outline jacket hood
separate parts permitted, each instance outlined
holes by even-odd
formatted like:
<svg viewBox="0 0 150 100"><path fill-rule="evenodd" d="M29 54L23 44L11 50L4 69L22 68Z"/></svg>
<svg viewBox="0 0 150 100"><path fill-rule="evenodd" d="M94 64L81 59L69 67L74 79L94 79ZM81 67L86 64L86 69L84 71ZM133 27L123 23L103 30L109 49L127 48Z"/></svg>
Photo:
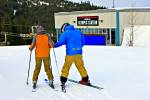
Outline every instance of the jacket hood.
<svg viewBox="0 0 150 100"><path fill-rule="evenodd" d="M75 29L73 25L69 25L65 27L65 30L74 30Z"/></svg>

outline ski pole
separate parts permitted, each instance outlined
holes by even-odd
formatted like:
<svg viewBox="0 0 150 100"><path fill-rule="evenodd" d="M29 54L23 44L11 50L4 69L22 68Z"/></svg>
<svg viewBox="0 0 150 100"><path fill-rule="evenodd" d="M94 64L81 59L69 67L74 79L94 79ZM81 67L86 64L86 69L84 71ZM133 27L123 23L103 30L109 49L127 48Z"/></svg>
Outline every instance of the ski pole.
<svg viewBox="0 0 150 100"><path fill-rule="evenodd" d="M30 72L30 67L31 59L32 51L30 51L30 55L29 62L28 72L26 84L28 85L29 74Z"/></svg>
<svg viewBox="0 0 150 100"><path fill-rule="evenodd" d="M57 69L58 74L60 77L59 70L57 62L56 56L54 48L53 49L53 50L55 61Z"/></svg>

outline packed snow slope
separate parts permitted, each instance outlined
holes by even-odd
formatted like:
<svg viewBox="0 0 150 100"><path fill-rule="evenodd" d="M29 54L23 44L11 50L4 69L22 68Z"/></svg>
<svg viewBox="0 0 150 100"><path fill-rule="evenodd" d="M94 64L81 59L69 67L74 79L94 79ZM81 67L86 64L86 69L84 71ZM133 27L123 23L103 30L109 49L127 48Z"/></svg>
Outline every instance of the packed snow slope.
<svg viewBox="0 0 150 100"><path fill-rule="evenodd" d="M90 78L91 83L98 85L104 88L104 89L100 91L89 87L76 84L69 82L68 81L66 85L67 93L62 93L60 89L59 75L65 58L65 47L62 47L55 49L56 56L58 67L56 65L53 49L51 51L51 56L53 72L55 80L55 86L58 91L55 91L48 87L43 80L47 78L43 68L42 68L39 76L38 87L36 92L32 92L32 81L31 81L35 63L34 50L32 53L31 66L29 82L28 86L26 85L26 81L29 63L29 53L28 46L10 46L6 47L0 47L0 100L150 100L150 60L149 62L150 56L150 48L144 48L118 47L96 46L86 46L83 48L84 54L83 52L84 62ZM74 65L71 68L69 77L76 80L80 80L80 76L77 70Z"/></svg>

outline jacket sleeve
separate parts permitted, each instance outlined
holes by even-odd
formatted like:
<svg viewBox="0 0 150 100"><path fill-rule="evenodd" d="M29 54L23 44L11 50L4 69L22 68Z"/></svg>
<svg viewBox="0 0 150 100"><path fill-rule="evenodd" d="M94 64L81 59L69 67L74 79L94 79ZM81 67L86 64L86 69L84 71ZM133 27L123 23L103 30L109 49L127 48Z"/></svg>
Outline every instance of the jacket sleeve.
<svg viewBox="0 0 150 100"><path fill-rule="evenodd" d="M30 46L29 47L30 50L33 50L35 48L36 42L36 35L35 35L32 40L32 42Z"/></svg>
<svg viewBox="0 0 150 100"><path fill-rule="evenodd" d="M54 44L54 46L55 48L63 45L66 43L67 36L67 32L66 31L62 33L60 37L58 42Z"/></svg>
<svg viewBox="0 0 150 100"><path fill-rule="evenodd" d="M48 39L50 48L53 48L54 46L54 42L52 40L50 35L49 34Z"/></svg>
<svg viewBox="0 0 150 100"><path fill-rule="evenodd" d="M81 41L83 47L85 44L85 39L83 33L81 31Z"/></svg>

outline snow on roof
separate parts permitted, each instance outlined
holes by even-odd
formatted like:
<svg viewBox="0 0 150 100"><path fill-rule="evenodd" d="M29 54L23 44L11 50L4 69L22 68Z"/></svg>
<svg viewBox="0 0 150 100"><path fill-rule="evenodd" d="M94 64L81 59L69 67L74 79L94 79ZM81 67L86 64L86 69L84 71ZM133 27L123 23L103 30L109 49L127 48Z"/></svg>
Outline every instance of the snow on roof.
<svg viewBox="0 0 150 100"><path fill-rule="evenodd" d="M57 15L65 15L76 14L80 14L93 13L100 13L111 12L115 12L116 10L125 11L132 11L130 10L134 11L132 10L137 11L141 11L144 12L144 11L148 12L146 11L150 12L150 7L125 7L123 8L116 8L104 9L90 10L83 11L79 11L65 12L59 12L54 14Z"/></svg>

